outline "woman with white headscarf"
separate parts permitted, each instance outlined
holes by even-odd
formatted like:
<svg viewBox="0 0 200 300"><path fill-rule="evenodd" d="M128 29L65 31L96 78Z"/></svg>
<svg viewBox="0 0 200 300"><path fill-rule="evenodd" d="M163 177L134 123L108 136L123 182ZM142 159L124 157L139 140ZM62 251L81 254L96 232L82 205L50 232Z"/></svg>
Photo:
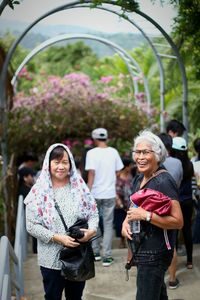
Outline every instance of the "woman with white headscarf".
<svg viewBox="0 0 200 300"><path fill-rule="evenodd" d="M54 144L49 147L46 153L41 173L24 202L26 205L26 221L27 231L38 240L38 262L42 274L46 300L61 300L63 290L65 290L65 298L71 300L81 300L85 282L73 282L65 279L61 274L61 263L59 260L59 254L63 246L70 247L77 247L79 242L85 242L95 236L99 220L98 213L95 201L82 178L77 172L72 154L68 148L62 144ZM86 219L88 223L88 229L81 229L85 235L78 241L66 234L64 226L55 207L55 200L58 205L62 213L65 222L68 228L74 224L79 219Z"/></svg>

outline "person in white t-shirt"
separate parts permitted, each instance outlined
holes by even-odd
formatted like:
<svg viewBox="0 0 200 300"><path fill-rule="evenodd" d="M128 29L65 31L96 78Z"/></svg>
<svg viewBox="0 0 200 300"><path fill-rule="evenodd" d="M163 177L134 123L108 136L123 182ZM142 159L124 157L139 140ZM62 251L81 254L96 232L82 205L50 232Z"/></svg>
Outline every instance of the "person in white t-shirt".
<svg viewBox="0 0 200 300"><path fill-rule="evenodd" d="M92 137L94 141L96 147L88 151L86 157L86 163L85 168L88 172L88 186L92 194L96 200L99 211L103 218L103 242L102 246L103 254L103 266L109 266L113 263L112 252L112 244L113 224L114 212L116 197L116 178L117 172L121 170L124 167L118 151L114 148L107 145L108 134L106 128L98 128L92 131ZM96 261L101 260L100 251L100 239L93 240L93 249ZM100 228L98 230L100 233Z"/></svg>

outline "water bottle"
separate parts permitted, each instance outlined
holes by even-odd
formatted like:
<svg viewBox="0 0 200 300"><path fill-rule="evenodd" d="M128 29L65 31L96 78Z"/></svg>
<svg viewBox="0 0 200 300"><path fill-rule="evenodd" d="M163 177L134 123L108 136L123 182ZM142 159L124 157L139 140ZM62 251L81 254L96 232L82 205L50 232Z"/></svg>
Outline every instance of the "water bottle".
<svg viewBox="0 0 200 300"><path fill-rule="evenodd" d="M131 230L133 234L138 233L140 233L140 220L134 220L130 222ZM131 206L132 207L137 208L138 206L137 205L133 203Z"/></svg>

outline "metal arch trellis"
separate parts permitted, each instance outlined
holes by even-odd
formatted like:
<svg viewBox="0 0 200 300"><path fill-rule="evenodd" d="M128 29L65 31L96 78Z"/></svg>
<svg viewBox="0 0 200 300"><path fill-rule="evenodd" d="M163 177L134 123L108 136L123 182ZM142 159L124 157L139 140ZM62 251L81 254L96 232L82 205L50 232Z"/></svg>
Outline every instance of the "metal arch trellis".
<svg viewBox="0 0 200 300"><path fill-rule="evenodd" d="M147 41L151 47L153 51L157 61L159 67L160 77L160 130L163 131L164 131L164 118L163 114L164 108L164 96L165 92L164 75L164 71L163 67L162 62L159 55L158 54L156 49L151 41L145 33L135 22L125 17L126 21L128 19L128 21L140 31ZM81 8L85 7L89 8L88 4L86 3L88 1L85 1L85 3L82 4L78 3L74 6L66 8L66 9L77 8ZM108 8L100 7L96 7L99 9L108 11L119 16L121 16L119 13ZM145 88L148 106L148 111L150 107L150 95L149 90L146 89L148 88ZM144 86L148 86L147 81L144 77ZM123 15L122 15L123 18L125 16ZM128 59L129 61L131 60L129 59Z"/></svg>
<svg viewBox="0 0 200 300"><path fill-rule="evenodd" d="M144 18L151 23L159 30L166 40L170 46L174 53L177 59L178 65L180 70L182 81L182 90L183 94L182 107L182 120L184 125L186 129L186 131L184 134L187 141L188 139L188 131L189 127L188 120L188 113L187 106L188 90L186 73L183 61L178 49L171 38L159 24L149 16L137 9L131 12L134 12ZM95 7L99 9L103 9L109 11L118 15L122 17L135 26L139 29L145 38L146 38L155 54L158 62L160 64L158 58L159 56L156 49L150 41L150 40L147 36L133 21L128 18L128 16L125 16L124 13L121 15L118 13L103 7L96 5ZM120 6L114 1L103 1L103 4L111 4L114 6ZM87 0L82 1L85 3L90 3L93 1ZM162 62L160 66L158 67L162 69ZM163 85L164 83L164 76L163 78ZM164 95L164 89L163 91L163 97ZM162 96L162 90L161 92L161 98ZM160 69L161 74L162 70ZM164 105L164 100L163 103Z"/></svg>
<svg viewBox="0 0 200 300"><path fill-rule="evenodd" d="M114 43L102 38L87 34L63 34L47 40L36 47L28 54L19 66L16 71L11 81L12 84L14 88L15 91L16 89L16 85L18 76L23 67L31 60L33 56L45 49L47 47L51 45L64 40L79 39L85 39L94 40L102 43L108 46L113 50L114 49L119 55L125 63L129 72L131 75L132 85L133 83L135 94L139 91L137 82L133 79L134 75L141 76L142 72L142 70L139 65L134 58L133 58L122 48ZM150 94L148 86L147 79L143 75L142 79L144 83L144 87L146 95L147 95L148 111L150 110L150 106L151 100Z"/></svg>
<svg viewBox="0 0 200 300"><path fill-rule="evenodd" d="M187 78L185 69L183 61L178 49L171 38L170 37L163 29L162 27L151 18L147 15L140 11L136 12L150 22L160 31L167 41L171 47L174 52L174 53L177 58L177 60L179 67L182 79L182 88L183 93L182 110L182 120L184 125L186 129L185 136L186 140L188 140L188 131L189 127L188 118L188 114L187 105L188 105L187 101L188 95L188 91Z"/></svg>
<svg viewBox="0 0 200 300"><path fill-rule="evenodd" d="M125 17L117 12L109 8L99 7L96 8L98 9L108 11L121 17L128 21L135 27L140 31L143 36L147 41L151 48L155 56L156 60L158 64L160 76L160 130L163 131L164 131L164 118L163 114L165 106L164 103L165 86L164 77L164 70L163 66L162 61L160 58L160 56L157 51L154 45L147 35L146 34L138 24L129 18L127 17ZM77 5L73 8L77 8L90 7L86 4L82 5Z"/></svg>
<svg viewBox="0 0 200 300"><path fill-rule="evenodd" d="M76 1L63 5L51 10L38 18L30 24L13 44L9 50L4 63L1 74L0 83L0 122L2 134L1 140L1 144L2 154L4 162L3 167L3 174L5 177L7 166L7 115L6 94L6 89L5 85L7 74L8 67L13 54L17 46L23 38L30 30L33 27L39 22L45 18L57 12L68 9L78 7L76 6L82 7L86 4L92 4L92 0L84 0L81 5L80 1ZM182 110L183 114L183 123L188 130L187 107L187 80L184 65L182 59L176 46L171 39L168 34L164 31L162 27L151 18L149 16L138 10L134 10L133 12L141 16L147 20L151 23L160 31L167 41L176 55L181 74L183 85L183 106ZM114 1L103 1L101 6L97 6L94 8L103 9L109 11L109 8L102 6L108 4L116 7L116 6L120 7L121 6ZM112 11L112 12L117 14L125 19L129 22L134 25L132 20L131 22L128 17L123 14L120 14L116 12ZM157 57L160 57L157 53L156 49L155 49ZM142 32L143 36L144 34L143 30Z"/></svg>

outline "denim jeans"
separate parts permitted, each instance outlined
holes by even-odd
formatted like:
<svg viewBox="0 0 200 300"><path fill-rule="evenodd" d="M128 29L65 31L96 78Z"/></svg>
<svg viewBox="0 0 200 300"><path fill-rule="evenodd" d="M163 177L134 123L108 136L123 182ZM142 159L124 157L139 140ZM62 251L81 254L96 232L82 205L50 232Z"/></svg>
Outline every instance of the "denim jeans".
<svg viewBox="0 0 200 300"><path fill-rule="evenodd" d="M166 287L164 280L164 276L167 269L168 268L161 264L157 265L139 265L137 268L137 291L136 300L168 300L167 292Z"/></svg>
<svg viewBox="0 0 200 300"><path fill-rule="evenodd" d="M67 280L62 276L61 275L61 271L59 270L55 270L43 267L40 267L41 273L43 278L43 282L45 294L45 300L62 300L62 294L64 289L65 291L65 296L66 300L82 300L82 295L85 285L85 281L81 282L74 282Z"/></svg>
<svg viewBox="0 0 200 300"><path fill-rule="evenodd" d="M115 204L115 198L112 198L108 199L96 199L96 201L98 209L100 216L102 213L103 223L103 245L102 243L103 251L103 257L110 257L112 254L112 247L113 227L114 212ZM102 239L97 239L92 242L92 245L94 253L99 253L100 251L100 240ZM100 228L98 228L97 233L97 235L101 234L101 232Z"/></svg>

